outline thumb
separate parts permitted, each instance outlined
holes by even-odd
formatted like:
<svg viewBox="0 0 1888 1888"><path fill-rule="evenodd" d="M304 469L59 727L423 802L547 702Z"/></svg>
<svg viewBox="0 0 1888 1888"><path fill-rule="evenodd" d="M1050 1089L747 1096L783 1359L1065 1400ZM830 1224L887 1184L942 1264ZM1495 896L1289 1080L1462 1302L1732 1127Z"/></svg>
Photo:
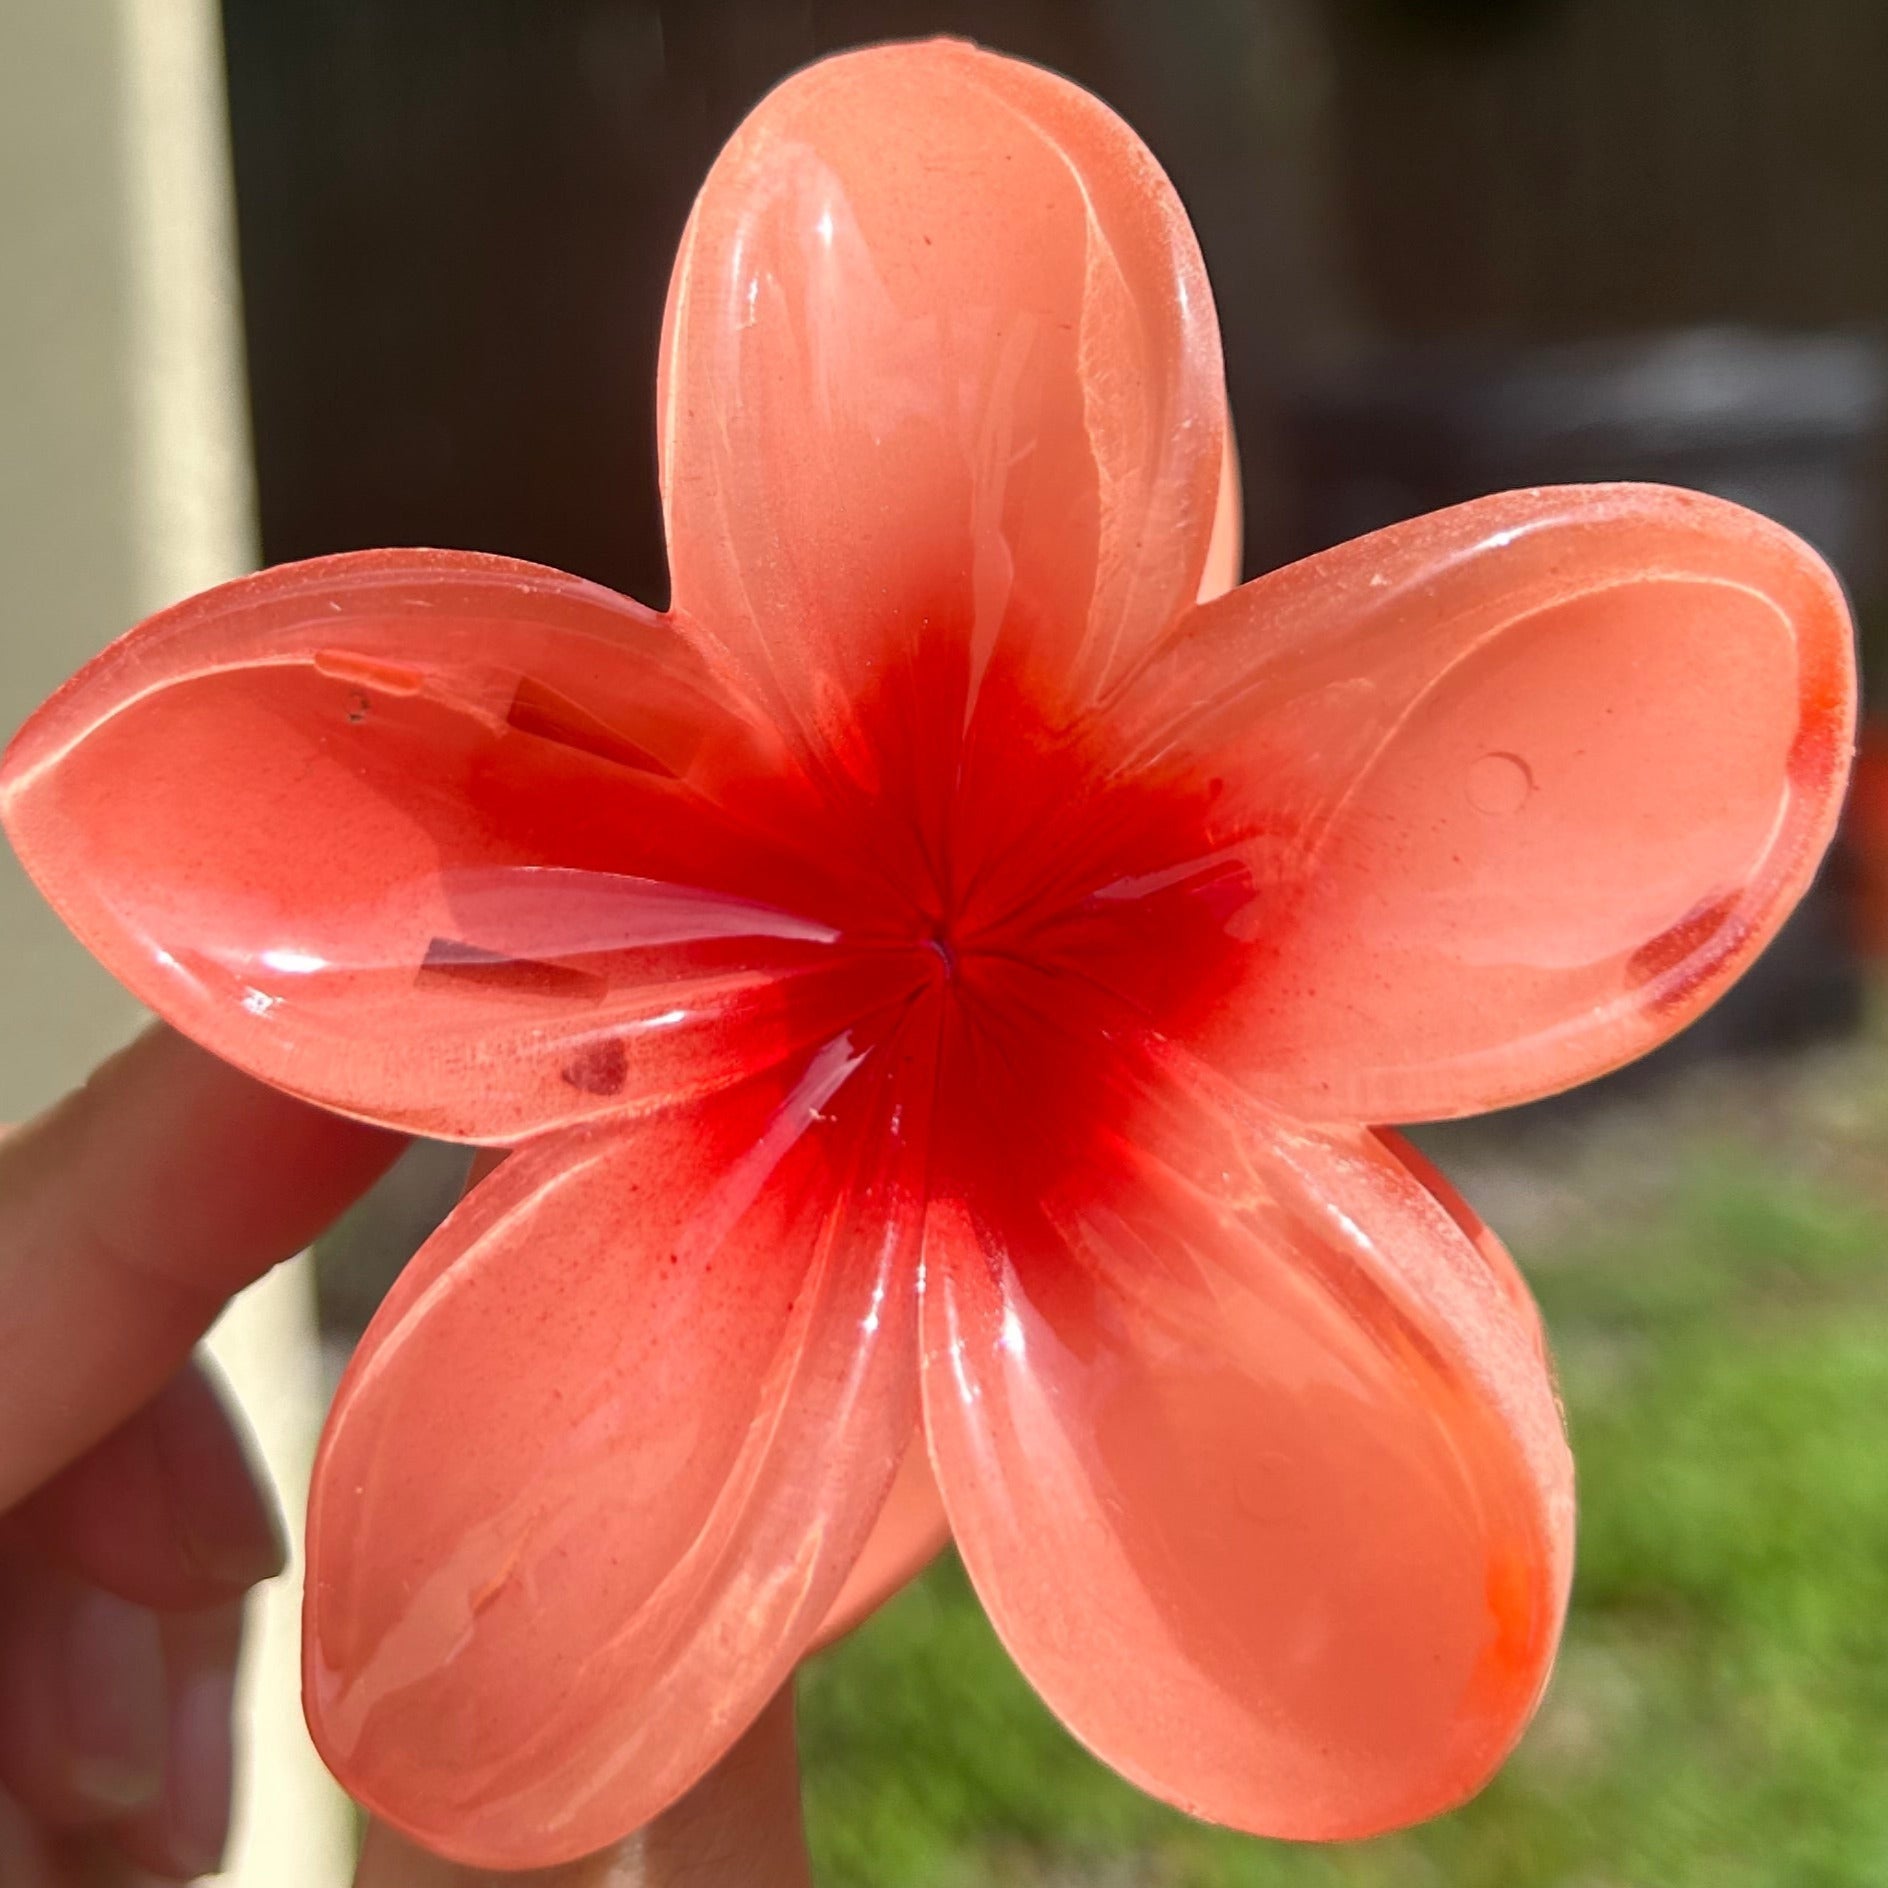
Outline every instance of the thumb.
<svg viewBox="0 0 1888 1888"><path fill-rule="evenodd" d="M810 1877L804 1835L791 1686L779 1693L744 1736L692 1790L642 1830L607 1851L567 1865L523 1874L498 1874L443 1861L418 1850L381 1824L369 1827L354 1888L808 1888Z"/></svg>

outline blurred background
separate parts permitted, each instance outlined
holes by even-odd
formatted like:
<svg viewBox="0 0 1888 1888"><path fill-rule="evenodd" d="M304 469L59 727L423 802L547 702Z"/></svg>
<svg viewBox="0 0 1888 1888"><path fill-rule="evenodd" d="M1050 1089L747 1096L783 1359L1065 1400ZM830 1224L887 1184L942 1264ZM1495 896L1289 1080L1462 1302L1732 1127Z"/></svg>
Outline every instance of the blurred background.
<svg viewBox="0 0 1888 1888"><path fill-rule="evenodd" d="M10 597L0 641L0 720L11 726L81 659L149 608L251 563L414 541L512 552L666 600L652 430L654 354L668 268L692 193L726 133L774 80L824 50L944 29L1056 66L1108 98L1161 156L1194 216L1219 300L1245 475L1248 574L1395 518L1510 485L1583 477L1668 478L1753 504L1817 542L1851 587L1870 658L1884 621L1882 443L1888 315L1888 6L1852 0L982 0L6 0L0 22L0 526ZM1575 1888L1888 1882L1888 1037L1877 986L1888 943L1888 744L1871 720L1840 854L1782 940L1725 1004L1673 1049L1575 1099L1423 1137L1512 1247L1540 1295L1560 1358L1584 1492L1580 1575L1566 1651L1546 1707L1509 1771L1470 1809L1406 1836L1339 1851L1292 1850L1207 1831L1149 1803L1077 1750L1014 1676L949 1558L802 1681L811 1837L828 1888L953 1888L956 1883ZM323 1390L392 1274L456 1195L464 1157L426 1147L222 1339L293 1498ZM0 1120L42 1105L136 1020L1 861ZM297 1738L287 1591L262 1638L252 1687L253 1813L233 1878L260 1888L338 1888L350 1832Z"/></svg>

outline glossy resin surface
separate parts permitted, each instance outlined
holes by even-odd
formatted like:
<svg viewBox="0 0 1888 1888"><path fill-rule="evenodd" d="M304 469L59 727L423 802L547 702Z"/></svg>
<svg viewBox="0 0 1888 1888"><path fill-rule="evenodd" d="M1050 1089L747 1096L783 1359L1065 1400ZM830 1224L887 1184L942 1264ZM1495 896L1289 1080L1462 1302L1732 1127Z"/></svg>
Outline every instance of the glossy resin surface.
<svg viewBox="0 0 1888 1888"><path fill-rule="evenodd" d="M1416 1154L1366 1123L1460 1114L1565 1088L1645 1051L1706 1006L1760 949L1806 884L1831 833L1851 746L1854 677L1842 598L1813 552L1761 518L1695 495L1623 485L1513 493L1412 522L1233 590L1223 391L1211 299L1185 216L1149 155L1100 104L1046 72L936 43L828 60L766 99L711 173L681 247L664 338L660 440L677 603L663 616L567 575L470 553L369 552L271 571L178 606L118 642L31 721L7 755L0 806L21 857L82 938L162 1015L265 1080L376 1122L515 1148L400 1280L341 1387L313 1497L307 1672L310 1724L348 1787L423 1843L474 1862L523 1867L595 1849L672 1802L736 1737L799 1658L936 1548L944 1511L1000 1632L1051 1706L1107 1761L1188 1810L1273 1835L1351 1837L1435 1812L1476 1789L1523 1729L1551 1666L1572 1559L1571 1473L1533 1304L1496 1241Z"/></svg>

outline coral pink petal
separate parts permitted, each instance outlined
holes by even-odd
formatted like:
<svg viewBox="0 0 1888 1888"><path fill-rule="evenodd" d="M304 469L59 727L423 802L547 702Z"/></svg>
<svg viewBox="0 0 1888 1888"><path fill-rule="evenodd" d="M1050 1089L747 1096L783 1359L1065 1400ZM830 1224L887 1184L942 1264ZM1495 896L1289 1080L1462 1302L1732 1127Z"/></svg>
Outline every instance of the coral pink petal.
<svg viewBox="0 0 1888 1888"><path fill-rule="evenodd" d="M608 1112L665 1104L727 1083L814 1043L869 1005L883 976L835 949L840 912L817 867L720 813L744 777L774 766L763 737L716 699L694 654L664 619L578 579L504 559L437 552L368 552L282 568L220 588L159 615L112 646L26 725L0 774L0 813L25 866L85 943L146 1003L221 1056L280 1086L351 1114L438 1135L506 1141ZM791 803L784 779L768 803Z"/></svg>
<svg viewBox="0 0 1888 1888"><path fill-rule="evenodd" d="M1224 396L1215 315L1193 233L1169 183L1134 134L1108 108L1056 75L954 41L882 46L828 59L784 82L744 123L710 172L682 242L664 328L658 437L676 606L731 658L788 725L842 747L848 711L889 654L948 639L960 661L950 686L972 689L992 660L1038 664L1070 698L1085 698L1134 660L1196 595L1211 534L1221 468Z"/></svg>
<svg viewBox="0 0 1888 1888"><path fill-rule="evenodd" d="M915 1261L922 1202L922 1110L930 1073L900 1035L870 1052L849 1037L827 1044L788 1080L778 1074L654 1121L580 1129L527 1146L477 1189L404 1274L345 1377L319 1460L311 1509L305 1700L322 1754L358 1801L430 1848L484 1868L544 1866L594 1850L640 1826L684 1791L731 1744L783 1681L835 1601L870 1530L916 1418Z"/></svg>
<svg viewBox="0 0 1888 1888"><path fill-rule="evenodd" d="M1249 897L1236 923L1246 959L1233 996L1191 1037L1212 1060L1291 1112L1315 1119L1412 1120L1476 1111L1569 1087L1644 1052L1687 1023L1751 962L1807 886L1835 826L1852 740L1855 682L1849 619L1837 583L1812 550L1777 526L1724 502L1654 487L1618 486L1512 492L1401 525L1284 569L1199 608L1132 690L1125 739L1143 763L1211 779L1217 869L1239 872Z"/></svg>
<svg viewBox="0 0 1888 1888"><path fill-rule="evenodd" d="M1547 1676L1564 1610L1572 1550L1572 1472L1535 1312L1500 1248L1475 1241L1387 1144L1363 1129L1310 1129L1273 1114L1181 1052L1154 1042L1134 1093L1120 1095L1120 1132L1060 1167L1047 1193L941 1190L926 1218L923 1323L925 1420L958 1548L998 1630L1032 1683L1082 1741L1137 1783L1192 1813L1257 1833L1303 1839L1358 1838L1457 1804L1487 1779L1527 1722Z"/></svg>
<svg viewBox="0 0 1888 1888"><path fill-rule="evenodd" d="M820 1647L845 1635L903 1587L937 1555L949 1539L949 1525L930 1465L921 1429L915 1426L871 1535L816 1636Z"/></svg>

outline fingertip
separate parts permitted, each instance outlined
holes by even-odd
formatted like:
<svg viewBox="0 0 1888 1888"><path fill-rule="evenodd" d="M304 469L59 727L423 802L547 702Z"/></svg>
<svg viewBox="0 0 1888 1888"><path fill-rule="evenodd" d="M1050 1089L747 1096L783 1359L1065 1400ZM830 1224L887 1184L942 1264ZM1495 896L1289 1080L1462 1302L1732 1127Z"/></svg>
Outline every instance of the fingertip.
<svg viewBox="0 0 1888 1888"><path fill-rule="evenodd" d="M207 1586L221 1586L231 1598L283 1573L289 1557L289 1539L279 1503L251 1444L246 1424L228 1399L213 1366L200 1354L174 1380L169 1392L160 1396L154 1428L154 1444L164 1490L177 1521L177 1536L183 1558L200 1572Z"/></svg>
<svg viewBox="0 0 1888 1888"><path fill-rule="evenodd" d="M183 1880L215 1873L221 1868L230 1833L234 1785L233 1672L203 1672L185 1680L173 1702L170 1724L170 1754L164 1792L164 1842L170 1864Z"/></svg>
<svg viewBox="0 0 1888 1888"><path fill-rule="evenodd" d="M286 1532L278 1506L249 1446L244 1427L201 1358L187 1365L145 1406L21 1505L16 1523L36 1546L83 1579L136 1604L166 1611L198 1609L234 1598L284 1570L287 1554Z"/></svg>
<svg viewBox="0 0 1888 1888"><path fill-rule="evenodd" d="M168 1695L166 1758L161 1795L145 1809L121 1822L115 1831L117 1846L128 1859L162 1879L187 1881L216 1873L222 1866L231 1828L236 1768L235 1691L242 1622L239 1604L163 1619Z"/></svg>
<svg viewBox="0 0 1888 1888"><path fill-rule="evenodd" d="M452 1862L419 1848L386 1825L375 1821L367 1827L353 1888L666 1888L669 1877L648 1872L644 1866L644 1846L639 1838L631 1838L609 1850L571 1863L524 1873L497 1873Z"/></svg>
<svg viewBox="0 0 1888 1888"><path fill-rule="evenodd" d="M11 1506L105 1437L173 1376L229 1296L302 1248L392 1161L403 1138L332 1114L266 1087L159 1026L100 1068L80 1092L0 1143L0 1300L7 1304L12 1366L0 1379L0 1509Z"/></svg>
<svg viewBox="0 0 1888 1888"><path fill-rule="evenodd" d="M162 1636L152 1613L98 1589L79 1589L65 1622L61 1659L65 1779L73 1797L101 1814L120 1814L142 1808L158 1795L164 1779L168 1707Z"/></svg>
<svg viewBox="0 0 1888 1888"><path fill-rule="evenodd" d="M106 1823L155 1798L162 1782L165 1711L162 1646L152 1614L30 1559L0 1561L0 1785L31 1819L54 1829Z"/></svg>

